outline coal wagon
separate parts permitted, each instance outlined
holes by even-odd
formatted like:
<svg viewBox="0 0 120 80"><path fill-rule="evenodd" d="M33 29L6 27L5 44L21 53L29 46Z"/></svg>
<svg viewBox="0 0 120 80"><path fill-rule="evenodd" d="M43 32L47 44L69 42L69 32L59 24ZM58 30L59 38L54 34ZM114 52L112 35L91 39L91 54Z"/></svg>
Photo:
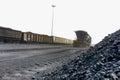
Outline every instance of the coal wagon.
<svg viewBox="0 0 120 80"><path fill-rule="evenodd" d="M60 37L54 36L52 37L53 43L54 44L60 44L69 45L73 44L73 40Z"/></svg>
<svg viewBox="0 0 120 80"><path fill-rule="evenodd" d="M0 41L3 42L20 42L21 38L21 31L15 30L10 28L0 27Z"/></svg>
<svg viewBox="0 0 120 80"><path fill-rule="evenodd" d="M52 43L52 38L51 37L47 35L34 33L30 32L22 32L22 42L25 43Z"/></svg>

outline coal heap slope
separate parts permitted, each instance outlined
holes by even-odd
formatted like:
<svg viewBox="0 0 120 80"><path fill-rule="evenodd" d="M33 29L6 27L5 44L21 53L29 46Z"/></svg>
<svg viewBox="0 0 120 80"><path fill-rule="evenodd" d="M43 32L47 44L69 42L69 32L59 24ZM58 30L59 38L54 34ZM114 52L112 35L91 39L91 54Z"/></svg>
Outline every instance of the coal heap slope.
<svg viewBox="0 0 120 80"><path fill-rule="evenodd" d="M88 50L85 52L81 53L81 55L79 55L76 59L71 61L71 62L66 65L64 65L62 69L59 71L57 71L47 75L45 75L44 80L119 80L120 78L120 30L119 30L115 32L111 34L110 34L107 36L100 42L93 47L92 47Z"/></svg>

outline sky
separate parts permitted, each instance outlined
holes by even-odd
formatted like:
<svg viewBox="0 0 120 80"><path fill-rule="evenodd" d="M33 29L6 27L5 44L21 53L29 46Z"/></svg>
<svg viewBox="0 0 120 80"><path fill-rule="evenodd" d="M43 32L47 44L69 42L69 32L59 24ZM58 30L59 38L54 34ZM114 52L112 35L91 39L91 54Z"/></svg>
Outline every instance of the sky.
<svg viewBox="0 0 120 80"><path fill-rule="evenodd" d="M92 38L92 43L95 44L99 42L106 36L120 29L120 0L0 0L0 26L7 27L14 29L24 31L22 32L30 31L35 33L51 35L52 19L52 11L53 7L50 6L52 5L56 5L56 7L54 9L54 13L53 30L53 34L54 36L58 36L70 39L76 39L76 35L75 35L74 31L79 30L83 30L88 32Z"/></svg>

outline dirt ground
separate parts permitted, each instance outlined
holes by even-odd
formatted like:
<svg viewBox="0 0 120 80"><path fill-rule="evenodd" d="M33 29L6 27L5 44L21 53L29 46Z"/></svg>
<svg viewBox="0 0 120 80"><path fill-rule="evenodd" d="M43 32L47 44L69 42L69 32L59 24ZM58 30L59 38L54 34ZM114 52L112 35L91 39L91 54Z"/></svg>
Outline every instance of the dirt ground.
<svg viewBox="0 0 120 80"><path fill-rule="evenodd" d="M1 44L0 47L0 80L41 80L45 78L41 75L47 74L57 69L61 68L61 66L67 63L71 60L75 58L76 56L80 54L80 51L84 51L79 49L71 47L72 46L67 46L59 45L61 46L51 45L29 45L21 44L23 45L17 44Z"/></svg>

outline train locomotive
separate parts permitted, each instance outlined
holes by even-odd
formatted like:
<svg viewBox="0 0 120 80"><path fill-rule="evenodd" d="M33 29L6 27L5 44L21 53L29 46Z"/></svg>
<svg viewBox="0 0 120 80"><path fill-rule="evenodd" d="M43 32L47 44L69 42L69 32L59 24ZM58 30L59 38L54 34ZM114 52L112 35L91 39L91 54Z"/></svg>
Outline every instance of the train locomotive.
<svg viewBox="0 0 120 80"><path fill-rule="evenodd" d="M82 30L77 30L79 31L75 31L77 38L77 39L73 41L73 46L76 47L84 47L82 48L86 47L89 47L91 44L91 37L87 32Z"/></svg>

